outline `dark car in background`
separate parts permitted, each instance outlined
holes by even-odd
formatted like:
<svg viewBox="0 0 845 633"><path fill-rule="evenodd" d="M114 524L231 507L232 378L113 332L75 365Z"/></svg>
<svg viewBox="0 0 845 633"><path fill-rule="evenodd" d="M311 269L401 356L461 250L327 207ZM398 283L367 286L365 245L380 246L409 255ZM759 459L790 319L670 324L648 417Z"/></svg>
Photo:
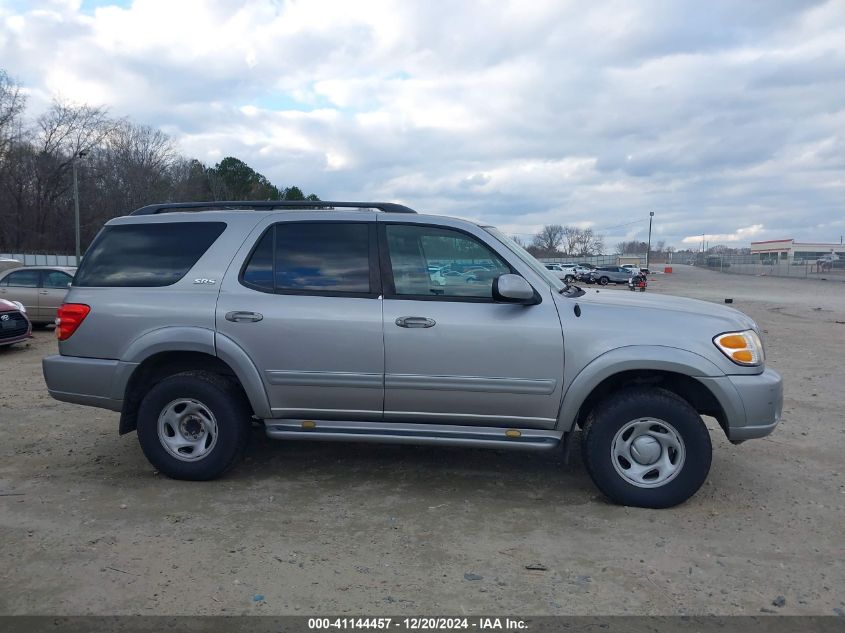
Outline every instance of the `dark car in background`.
<svg viewBox="0 0 845 633"><path fill-rule="evenodd" d="M0 347L14 344L25 340L31 337L32 326L23 307L20 303L0 299Z"/></svg>

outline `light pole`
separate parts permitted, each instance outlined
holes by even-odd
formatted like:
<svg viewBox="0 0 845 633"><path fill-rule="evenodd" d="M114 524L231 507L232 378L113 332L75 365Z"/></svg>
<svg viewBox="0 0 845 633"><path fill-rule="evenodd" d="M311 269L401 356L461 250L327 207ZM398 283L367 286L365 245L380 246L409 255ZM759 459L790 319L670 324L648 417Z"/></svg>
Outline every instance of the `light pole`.
<svg viewBox="0 0 845 633"><path fill-rule="evenodd" d="M82 158L88 153L85 149L75 153L72 161L73 179L73 187L75 211L75 253L76 265L79 266L81 256L80 237L80 220L79 197L78 188L77 165L77 159Z"/></svg>
<svg viewBox="0 0 845 633"><path fill-rule="evenodd" d="M649 219L649 226L648 243L646 257L646 269L650 270L650 247L651 243L652 223L654 213L652 210L649 214L650 218Z"/></svg>

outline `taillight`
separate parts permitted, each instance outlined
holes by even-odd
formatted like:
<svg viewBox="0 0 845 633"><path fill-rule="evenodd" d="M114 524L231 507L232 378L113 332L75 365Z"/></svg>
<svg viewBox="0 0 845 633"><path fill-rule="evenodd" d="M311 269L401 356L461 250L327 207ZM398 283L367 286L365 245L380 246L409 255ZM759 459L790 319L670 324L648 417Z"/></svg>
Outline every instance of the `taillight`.
<svg viewBox="0 0 845 633"><path fill-rule="evenodd" d="M56 333L58 340L63 341L69 338L76 330L90 312L90 306L83 304L64 303L58 308L56 322Z"/></svg>

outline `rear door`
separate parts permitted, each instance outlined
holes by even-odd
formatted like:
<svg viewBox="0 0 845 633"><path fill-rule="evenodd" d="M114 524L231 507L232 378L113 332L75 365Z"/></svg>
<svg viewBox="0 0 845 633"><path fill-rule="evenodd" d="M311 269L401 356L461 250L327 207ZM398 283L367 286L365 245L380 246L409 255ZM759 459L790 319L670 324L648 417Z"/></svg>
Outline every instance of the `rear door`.
<svg viewBox="0 0 845 633"><path fill-rule="evenodd" d="M65 272L60 270L42 270L41 279L41 287L39 288L38 301L39 318L45 321L51 321L55 319L57 310L63 301L69 289L69 285L72 280L72 276Z"/></svg>
<svg viewBox="0 0 845 633"><path fill-rule="evenodd" d="M381 298L375 223L363 221L287 221L275 223L272 218L261 223L241 250L221 286L216 315L217 335L228 337L248 353L261 374L270 399L274 418L381 421L383 409L384 353Z"/></svg>
<svg viewBox="0 0 845 633"><path fill-rule="evenodd" d="M19 302L23 304L31 320L41 320L38 311L38 289L40 278L40 269L19 269L8 274L0 283L0 298Z"/></svg>
<svg viewBox="0 0 845 633"><path fill-rule="evenodd" d="M493 302L492 281L499 274L517 272L511 264L481 239L459 228L379 221L384 291L385 393L385 421L536 428L554 427L560 402L563 371L563 339L560 321L548 287L536 286L543 302L529 306ZM473 265L487 270L486 274L442 279L428 275L428 267L445 266L459 270Z"/></svg>

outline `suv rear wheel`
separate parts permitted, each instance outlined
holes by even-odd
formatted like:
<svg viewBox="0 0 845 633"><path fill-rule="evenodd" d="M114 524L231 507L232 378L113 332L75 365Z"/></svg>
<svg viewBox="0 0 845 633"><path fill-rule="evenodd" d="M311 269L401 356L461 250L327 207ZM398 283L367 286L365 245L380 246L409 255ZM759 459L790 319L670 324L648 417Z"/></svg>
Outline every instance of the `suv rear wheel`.
<svg viewBox="0 0 845 633"><path fill-rule="evenodd" d="M250 411L241 390L232 381L211 372L191 371L172 375L155 384L142 400L138 413L137 432L142 449L148 459L159 471L172 478L190 480L208 480L220 476L241 457L250 434Z"/></svg>
<svg viewBox="0 0 845 633"><path fill-rule="evenodd" d="M712 448L709 434L700 416L688 403L669 391L657 388L623 390L611 396L598 405L589 417L583 429L582 454L587 470L600 490L613 501L624 505L651 508L665 508L681 504L696 493L706 479L711 464Z"/></svg>

